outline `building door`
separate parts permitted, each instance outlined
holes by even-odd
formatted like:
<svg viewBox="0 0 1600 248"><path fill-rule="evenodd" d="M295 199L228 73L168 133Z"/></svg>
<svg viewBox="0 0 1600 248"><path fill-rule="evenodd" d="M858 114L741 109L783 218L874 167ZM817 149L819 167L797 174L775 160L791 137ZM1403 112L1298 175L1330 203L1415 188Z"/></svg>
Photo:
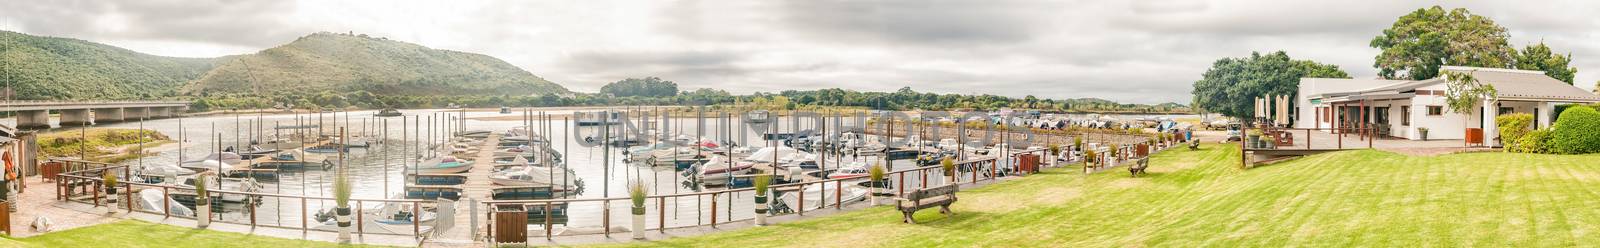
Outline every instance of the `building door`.
<svg viewBox="0 0 1600 248"><path fill-rule="evenodd" d="M1390 107L1373 107L1373 128L1376 128L1377 133L1379 137L1389 136L1390 132L1389 117L1387 113Z"/></svg>

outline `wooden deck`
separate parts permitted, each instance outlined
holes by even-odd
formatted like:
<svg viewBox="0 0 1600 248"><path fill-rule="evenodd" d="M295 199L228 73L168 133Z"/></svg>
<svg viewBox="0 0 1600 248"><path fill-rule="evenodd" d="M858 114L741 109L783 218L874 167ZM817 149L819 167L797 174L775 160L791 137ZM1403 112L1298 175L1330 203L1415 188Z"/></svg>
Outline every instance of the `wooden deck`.
<svg viewBox="0 0 1600 248"><path fill-rule="evenodd" d="M494 166L493 154L502 134L493 133L484 139L475 157L471 158L474 162L471 169L460 175L465 175L467 179L465 183L458 186L463 189L461 200L456 204L457 210L454 219L455 226L437 237L442 239L453 240L473 240L484 233L472 233L472 221L475 217L468 208L476 204L462 204L461 202L470 202L474 200L489 200L494 186L489 176ZM479 209L479 214L486 213L487 209ZM489 230L478 230L486 233ZM477 223L481 226L485 223Z"/></svg>

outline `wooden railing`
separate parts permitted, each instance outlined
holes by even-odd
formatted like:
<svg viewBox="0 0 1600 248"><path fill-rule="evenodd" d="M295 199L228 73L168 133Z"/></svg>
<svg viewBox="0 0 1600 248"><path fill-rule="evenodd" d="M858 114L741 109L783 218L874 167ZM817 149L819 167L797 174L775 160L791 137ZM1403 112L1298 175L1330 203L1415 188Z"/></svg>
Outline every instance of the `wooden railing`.
<svg viewBox="0 0 1600 248"><path fill-rule="evenodd" d="M253 228L257 226L297 229L307 232L312 230L308 220L313 217L308 211L308 202L316 201L321 205L330 205L321 203L333 201L333 197L305 196L269 193L229 191L218 189L208 189L209 194L213 195L214 199L221 199L215 196L242 195L255 201L264 201L268 198L273 198L280 204L298 202L300 210L298 220L285 220L279 215L272 224L263 223L259 219L257 202L245 202L248 220L228 220L222 212L214 212L212 216L204 216L215 221L239 224L246 224ZM132 181L123 176L117 186L123 189L118 193L121 204L122 211L161 214L168 218L172 217L191 219L201 217L175 216L171 213L170 194L174 189L185 190L193 190L164 184L152 184ZM64 172L56 176L58 200L93 204L96 208L102 205L103 181L100 175L108 170L121 170L123 175L129 175L129 166L105 166ZM374 199L350 198L354 202L356 229L353 233L360 235L370 233L365 230L365 203L390 204L401 204L402 208L408 205L414 215L412 223L412 236L421 240L427 237L421 229L421 222L422 211L426 205L436 205L434 201L409 199ZM135 188L140 189L160 189L162 193L162 211L148 211L134 206ZM77 186L84 186L88 192L75 194L71 191ZM78 199L74 197L89 195L91 199ZM300 226L291 226L292 221L298 221ZM436 221L450 216L437 216ZM224 204L219 201L211 204ZM329 231L336 232L337 228Z"/></svg>
<svg viewBox="0 0 1600 248"><path fill-rule="evenodd" d="M646 228L661 232L674 228L708 225L714 229L719 224L746 220L750 218L735 219L718 215L720 211L732 212L737 211L753 213L755 208L734 209L731 203L719 202L719 197L731 195L754 196L754 189L748 187L713 191L646 196L647 217L652 211L656 218L655 226ZM628 212L630 199L626 197L578 199L522 200L493 200L480 202L491 212L485 215L491 220L483 223L497 223L493 220L495 215L492 210L498 206L511 204L525 207L541 207L547 211L557 206L578 203L599 203L603 208L600 226L604 227L603 234L609 237L612 229L611 209L614 202L626 203L620 209ZM769 189L773 191L793 191L798 195L797 206L792 206L795 215L805 215L807 210L804 188L815 184L822 188L823 201L832 200L831 205L836 209L842 209L845 204L843 191L847 183L853 184L869 177L863 176L819 180L815 181L771 185ZM958 175L966 173L968 177L953 177L954 181L946 182L973 184L987 180L993 180L1016 173L1008 168L1000 168L997 157L984 157L957 162ZM710 218L709 223L699 223L699 218L692 224L668 226L666 218L671 212L667 211L668 201L681 198L710 199L711 208L695 210L709 212ZM923 188L929 187L928 175L943 176L941 165L932 165L899 170L885 173L884 182L894 185L894 195L904 194L908 187ZM544 237L548 240L554 238L551 214L545 214L542 222L545 229ZM907 176L921 179L914 182L908 182ZM779 200L775 195L769 195L769 201ZM490 231L489 240L495 240L492 234L497 232ZM728 204L729 207L720 209L721 204ZM829 190L832 194L831 198L826 198ZM869 187L869 199L873 193ZM495 230L491 224L487 230ZM541 221L535 220L531 224L537 224ZM654 211L649 210L653 204ZM773 214L776 216L789 214ZM1009 163L1014 167L1016 163Z"/></svg>

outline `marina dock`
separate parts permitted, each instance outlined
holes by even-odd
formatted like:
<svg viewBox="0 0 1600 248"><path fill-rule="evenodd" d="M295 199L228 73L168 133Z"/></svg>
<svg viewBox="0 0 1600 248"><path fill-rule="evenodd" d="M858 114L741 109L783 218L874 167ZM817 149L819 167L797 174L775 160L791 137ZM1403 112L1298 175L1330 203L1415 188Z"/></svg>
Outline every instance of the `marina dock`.
<svg viewBox="0 0 1600 248"><path fill-rule="evenodd" d="M463 191L461 201L468 201L468 204L457 203L457 212L454 216L454 220L457 226L437 236L444 239L459 240L472 240L480 234L472 233L471 224L475 216L467 209L475 205L469 202L490 199L491 191L495 187L489 178L494 166L494 152L501 136L497 133L493 133L483 139L476 157L471 158L474 162L470 170L460 174L465 176L468 180L463 184L459 185ZM479 209L478 214L488 213L489 209ZM485 232L488 230L479 230ZM477 223L481 225L485 223Z"/></svg>

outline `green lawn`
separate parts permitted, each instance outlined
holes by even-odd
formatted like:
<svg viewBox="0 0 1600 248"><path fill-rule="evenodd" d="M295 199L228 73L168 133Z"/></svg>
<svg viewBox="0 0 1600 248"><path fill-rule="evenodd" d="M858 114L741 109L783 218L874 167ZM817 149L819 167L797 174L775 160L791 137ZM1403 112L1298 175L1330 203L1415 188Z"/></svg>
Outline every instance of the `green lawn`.
<svg viewBox="0 0 1600 248"><path fill-rule="evenodd" d="M238 233L196 229L134 220L125 220L116 222L66 230L25 238L0 238L0 247L164 247L347 247L361 247L356 245L343 245L335 243L289 239L242 234Z"/></svg>
<svg viewBox="0 0 1600 248"><path fill-rule="evenodd" d="M929 210L918 214L919 225L900 224L898 213L886 206L785 224L654 242L611 244L615 246L796 246L877 247L881 246L1110 247L1141 246L1180 247L1376 246L1381 247L1443 246L1503 246L1528 247L1600 245L1600 161L1600 155L1542 155L1491 153L1460 154L1431 157L1414 157L1379 151L1351 151L1323 154L1247 170L1237 169L1236 146L1210 145L1199 151L1171 150L1154 157L1150 176L1132 179L1122 170L1084 176L1068 168L962 192L951 219Z"/></svg>

